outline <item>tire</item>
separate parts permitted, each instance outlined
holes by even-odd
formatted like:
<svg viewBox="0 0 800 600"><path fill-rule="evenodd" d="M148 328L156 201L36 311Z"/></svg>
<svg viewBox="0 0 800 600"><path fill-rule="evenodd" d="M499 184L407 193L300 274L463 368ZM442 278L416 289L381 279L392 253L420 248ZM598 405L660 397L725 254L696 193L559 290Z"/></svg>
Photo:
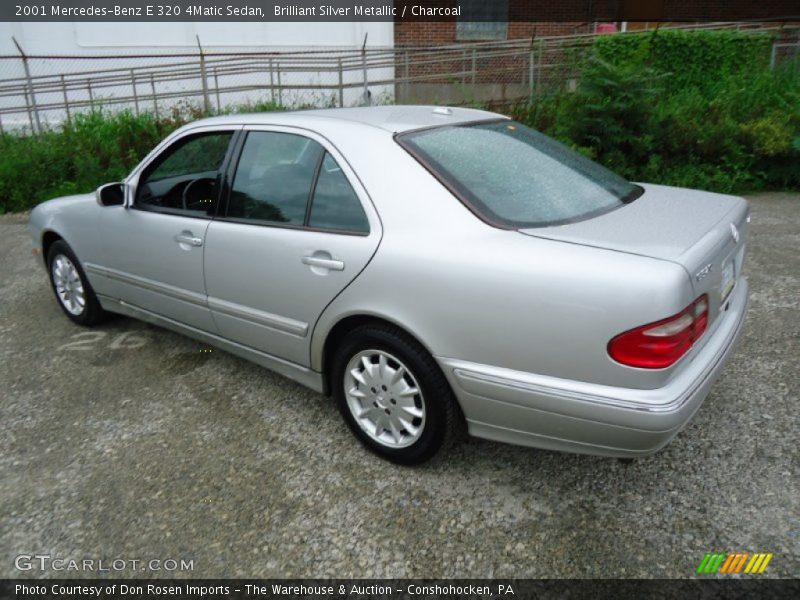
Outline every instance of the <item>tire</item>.
<svg viewBox="0 0 800 600"><path fill-rule="evenodd" d="M62 240L58 240L51 245L47 257L47 266L52 289L59 305L68 318L77 324L88 327L99 323L106 319L108 315L102 308L76 256L69 246Z"/></svg>
<svg viewBox="0 0 800 600"><path fill-rule="evenodd" d="M356 437L368 448L377 454L397 464L414 465L428 460L459 437L464 423L460 409L448 383L435 361L419 343L399 329L388 324L363 325L346 336L339 346L332 364L331 379L333 395L346 422Z"/></svg>

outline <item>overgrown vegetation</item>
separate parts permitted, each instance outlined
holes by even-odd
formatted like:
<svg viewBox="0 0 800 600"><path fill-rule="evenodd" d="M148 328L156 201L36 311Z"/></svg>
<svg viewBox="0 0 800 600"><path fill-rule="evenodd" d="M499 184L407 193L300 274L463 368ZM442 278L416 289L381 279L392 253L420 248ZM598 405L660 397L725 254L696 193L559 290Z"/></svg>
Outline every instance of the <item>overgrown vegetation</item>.
<svg viewBox="0 0 800 600"><path fill-rule="evenodd" d="M95 189L101 184L120 180L169 133L190 121L205 116L199 109L189 104L172 111L168 117L157 118L149 112L136 116L130 112L104 112L99 110L75 115L70 123L37 136L21 136L6 134L0 137L0 213L26 210L47 199L59 196L87 192ZM238 107L235 112L263 112L282 108L272 103L266 102Z"/></svg>
<svg viewBox="0 0 800 600"><path fill-rule="evenodd" d="M769 69L771 39L769 35L706 31L662 31L646 36L615 35L597 39L592 54L581 64L581 76L574 92L564 88L552 91L512 110L516 117L589 155L629 179L728 192L762 189L800 189L800 71L797 61Z"/></svg>
<svg viewBox="0 0 800 600"><path fill-rule="evenodd" d="M727 192L761 189L800 189L800 66L797 61L769 69L769 56L772 40L769 35L711 31L661 31L648 35L617 35L598 38L590 56L582 60L577 88L567 85L536 96L533 102L514 106L513 116L565 142L630 179ZM38 136L22 137L7 134L0 137L0 212L25 210L46 199L61 195L90 191L103 183L119 180L168 133L188 121L204 115L188 105L163 119L147 114L93 112L75 116L70 124ZM234 112L280 110L273 102L234 108Z"/></svg>
<svg viewBox="0 0 800 600"><path fill-rule="evenodd" d="M89 191L103 183L121 180L164 136L182 123L182 118L157 119L149 114L135 116L127 112L106 114L96 111L75 116L72 123L58 130L49 131L37 136L23 137L5 134L0 140L0 212L25 210L44 200L57 196Z"/></svg>

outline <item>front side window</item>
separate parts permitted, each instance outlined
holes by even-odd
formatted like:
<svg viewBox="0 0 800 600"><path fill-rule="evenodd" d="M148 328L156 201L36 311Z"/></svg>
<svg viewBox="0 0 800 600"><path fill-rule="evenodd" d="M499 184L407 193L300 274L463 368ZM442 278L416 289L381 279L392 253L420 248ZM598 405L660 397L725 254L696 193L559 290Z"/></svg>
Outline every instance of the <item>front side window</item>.
<svg viewBox="0 0 800 600"><path fill-rule="evenodd" d="M640 196L641 188L558 142L521 124L507 120L441 127L398 136L398 141L434 173L437 178L484 220L501 227L514 228L538 227L581 220L616 208Z"/></svg>
<svg viewBox="0 0 800 600"><path fill-rule="evenodd" d="M218 195L218 176L226 155L233 132L213 132L200 134L183 138L168 148L152 163L143 172L136 193L135 206L142 209L194 216L207 216L215 214Z"/></svg>

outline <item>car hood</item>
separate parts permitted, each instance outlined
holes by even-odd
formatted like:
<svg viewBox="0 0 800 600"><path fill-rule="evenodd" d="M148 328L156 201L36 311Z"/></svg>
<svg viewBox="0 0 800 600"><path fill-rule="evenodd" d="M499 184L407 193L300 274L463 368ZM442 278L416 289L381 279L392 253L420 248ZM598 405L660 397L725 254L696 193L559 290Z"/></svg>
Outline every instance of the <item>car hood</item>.
<svg viewBox="0 0 800 600"><path fill-rule="evenodd" d="M59 197L44 201L35 206L31 213L31 219L40 218L45 215L52 215L69 209L74 211L73 207L86 206L97 203L94 192L88 193Z"/></svg>
<svg viewBox="0 0 800 600"><path fill-rule="evenodd" d="M53 209L61 208L76 204L82 204L86 203L97 202L95 192L90 192L88 193L83 193L58 197L42 202L37 206L46 206Z"/></svg>
<svg viewBox="0 0 800 600"><path fill-rule="evenodd" d="M521 233L542 238L602 248L677 262L685 265L685 254L693 249L707 237L714 238L721 234L717 230L722 222L727 232L729 227L728 221L738 223L746 210L746 202L738 197L708 192L648 184L640 184L645 192L636 200L617 209L594 218L570 224L540 228L522 229Z"/></svg>

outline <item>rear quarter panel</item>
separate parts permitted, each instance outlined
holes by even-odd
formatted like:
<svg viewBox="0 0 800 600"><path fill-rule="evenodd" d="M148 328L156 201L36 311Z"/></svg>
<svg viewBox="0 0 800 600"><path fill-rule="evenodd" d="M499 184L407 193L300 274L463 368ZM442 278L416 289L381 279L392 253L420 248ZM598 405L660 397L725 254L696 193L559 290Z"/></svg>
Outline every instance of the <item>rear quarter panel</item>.
<svg viewBox="0 0 800 600"><path fill-rule="evenodd" d="M673 370L647 371L625 367L611 360L605 348L612 337L633 327L678 313L693 300L691 283L685 270L672 262L527 236L518 232L496 229L480 221L399 146L370 154L355 152L349 154L383 221L384 236L376 254L363 273L335 299L321 315L312 338L311 354L312 368L323 370L322 348L327 334L340 319L353 315L375 315L399 325L416 337L433 355L574 380L645 389L661 387Z"/></svg>

